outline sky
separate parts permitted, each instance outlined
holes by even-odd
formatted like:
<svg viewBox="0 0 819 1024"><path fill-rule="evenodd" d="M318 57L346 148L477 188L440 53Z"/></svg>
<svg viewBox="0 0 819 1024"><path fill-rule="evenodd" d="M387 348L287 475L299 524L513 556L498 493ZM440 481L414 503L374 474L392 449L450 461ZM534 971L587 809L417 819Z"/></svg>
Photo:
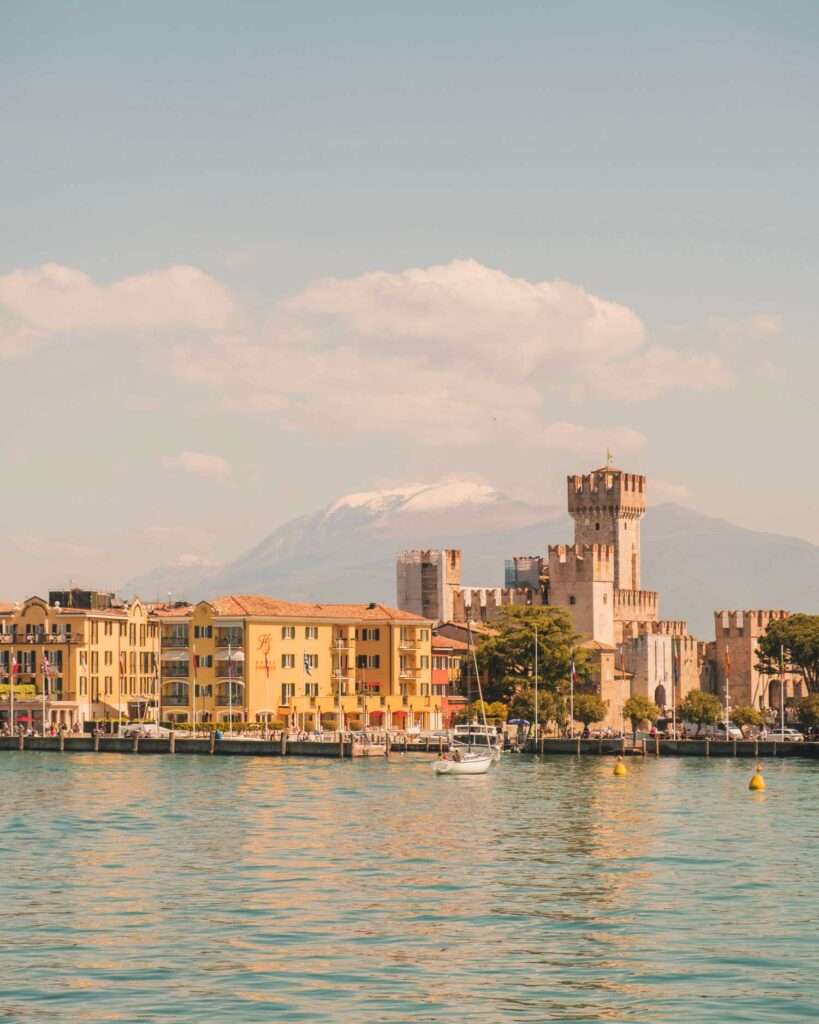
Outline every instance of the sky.
<svg viewBox="0 0 819 1024"><path fill-rule="evenodd" d="M186 2L41 2L0 7L0 361L5 479L0 506L1 596L23 597L68 583L107 588L180 555L218 561L233 558L283 522L354 492L455 477L484 481L528 502L563 503L566 474L599 466L610 447L618 467L648 474L651 500L679 502L750 528L819 540L819 491L811 451L816 435L817 313L819 9L814 2L514 2Z"/></svg>

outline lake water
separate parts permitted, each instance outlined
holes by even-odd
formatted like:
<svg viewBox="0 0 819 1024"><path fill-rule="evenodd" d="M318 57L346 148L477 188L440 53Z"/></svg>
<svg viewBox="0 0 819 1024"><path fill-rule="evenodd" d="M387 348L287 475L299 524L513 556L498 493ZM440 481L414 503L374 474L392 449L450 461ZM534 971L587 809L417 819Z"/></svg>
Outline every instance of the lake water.
<svg viewBox="0 0 819 1024"><path fill-rule="evenodd" d="M813 762L765 762L766 794L747 792L752 763L701 759L629 761L627 778L614 779L611 758L506 758L485 778L434 778L423 756L371 762L1 753L0 758L0 1010L5 1021L342 1022L678 1022L712 1024L815 1021L819 1015L816 901L819 775Z"/></svg>

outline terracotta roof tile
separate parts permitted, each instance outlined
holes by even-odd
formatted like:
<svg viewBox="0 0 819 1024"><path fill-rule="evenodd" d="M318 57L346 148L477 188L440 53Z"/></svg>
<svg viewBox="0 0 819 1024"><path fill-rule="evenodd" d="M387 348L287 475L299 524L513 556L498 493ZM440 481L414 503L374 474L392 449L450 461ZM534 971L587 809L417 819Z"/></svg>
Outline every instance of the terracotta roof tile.
<svg viewBox="0 0 819 1024"><path fill-rule="evenodd" d="M328 604L284 601L262 595L235 595L219 596L206 602L214 607L218 615L228 617L312 618L412 622L427 622L421 617L378 603L373 607L367 604ZM152 613L161 617L185 617L192 613L195 606L177 607L165 605L156 605L151 608Z"/></svg>
<svg viewBox="0 0 819 1024"><path fill-rule="evenodd" d="M442 636L433 635L432 640L432 647L435 648L468 651L470 645L459 640Z"/></svg>

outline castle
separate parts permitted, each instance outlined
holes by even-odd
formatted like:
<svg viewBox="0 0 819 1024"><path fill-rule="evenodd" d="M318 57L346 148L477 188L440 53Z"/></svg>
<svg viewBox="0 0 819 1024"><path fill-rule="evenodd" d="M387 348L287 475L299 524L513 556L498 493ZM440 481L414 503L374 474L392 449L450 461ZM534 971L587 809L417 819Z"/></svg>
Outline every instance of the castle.
<svg viewBox="0 0 819 1024"><path fill-rule="evenodd" d="M547 556L517 556L506 562L505 586L464 589L461 585L461 552L453 549L403 551L397 558L398 608L441 622L494 621L504 605L551 605L567 609L592 656L594 682L602 698L609 701L611 724L619 724L619 710L626 695L641 695L656 701L663 708L677 707L691 689L704 689L724 697L727 685L731 705L750 704L758 708L779 706L779 680L761 676L756 667L757 640L771 619L788 615L788 611L715 611L715 641L706 643L690 635L686 621L660 619L658 592L642 589L640 523L646 511L647 477L622 471L607 464L589 473L567 477L567 508L574 522L574 543L549 546ZM786 700L802 696L798 679L785 677ZM727 651L730 656L730 678L726 681Z"/></svg>

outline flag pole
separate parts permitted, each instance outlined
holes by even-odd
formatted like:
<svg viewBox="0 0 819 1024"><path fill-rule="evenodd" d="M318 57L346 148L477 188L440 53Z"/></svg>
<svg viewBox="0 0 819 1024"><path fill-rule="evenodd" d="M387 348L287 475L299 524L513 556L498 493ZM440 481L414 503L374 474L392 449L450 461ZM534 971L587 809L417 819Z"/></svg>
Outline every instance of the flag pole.
<svg viewBox="0 0 819 1024"><path fill-rule="evenodd" d="M264 734L265 740L269 740L269 731L268 692L269 670L269 665L266 652L264 655L264 670L265 674L264 691Z"/></svg>
<svg viewBox="0 0 819 1024"><path fill-rule="evenodd" d="M19 670L19 666L12 651L12 670L10 674L10 733L13 734L16 732L14 715L14 689L15 675Z"/></svg>
<svg viewBox="0 0 819 1024"><path fill-rule="evenodd" d="M729 646L726 644L726 676L725 699L725 739L728 740L729 734L729 687L730 683L729 679L730 675L730 659Z"/></svg>
<svg viewBox="0 0 819 1024"><path fill-rule="evenodd" d="M536 624L534 628L535 648L535 689L534 694L535 698L534 703L534 726L535 744L537 745L539 728L538 703L538 684L539 680L538 665L538 628ZM535 753L538 750L536 745Z"/></svg>
<svg viewBox="0 0 819 1024"><path fill-rule="evenodd" d="M573 738L574 732L574 685L575 667L573 650L572 648L570 683L570 721L569 725L570 733L570 738Z"/></svg>
<svg viewBox="0 0 819 1024"><path fill-rule="evenodd" d="M229 730L232 734L233 728L232 688L233 682L232 649L231 644L229 640L228 649L228 677L229 681L228 685L229 689L228 693L229 699Z"/></svg>
<svg viewBox="0 0 819 1024"><path fill-rule="evenodd" d="M306 668L305 653L303 650L302 665L302 716L301 731L306 734Z"/></svg>
<svg viewBox="0 0 819 1024"><path fill-rule="evenodd" d="M780 644L780 734L782 739L784 739L784 644Z"/></svg>

